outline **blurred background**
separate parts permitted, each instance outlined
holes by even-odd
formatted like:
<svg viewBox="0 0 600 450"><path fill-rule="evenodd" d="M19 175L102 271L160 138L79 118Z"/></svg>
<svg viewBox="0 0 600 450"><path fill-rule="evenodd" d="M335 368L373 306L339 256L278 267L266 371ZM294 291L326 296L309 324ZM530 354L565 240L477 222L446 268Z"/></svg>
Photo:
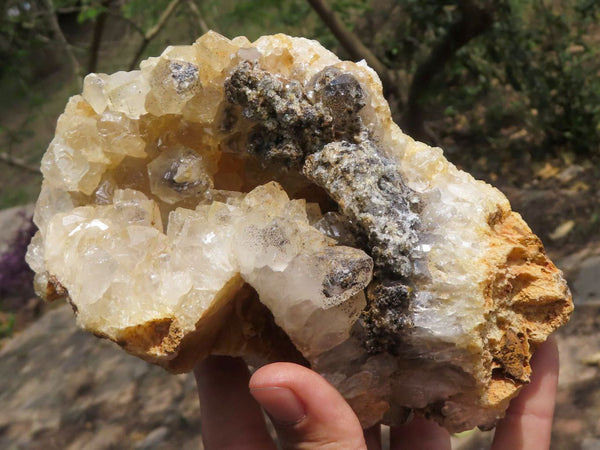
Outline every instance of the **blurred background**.
<svg viewBox="0 0 600 450"><path fill-rule="evenodd" d="M210 28L230 38L245 34L251 41L264 34L284 33L315 39L344 59L365 60L379 73L395 119L407 134L442 149L452 162L503 191L545 244L547 250L569 279L577 307L570 324L558 333L562 368L553 447L559 449L600 449L600 135L600 2L594 0L161 0L0 0L0 398L7 405L0 414L0 448L198 448L200 428L192 383L188 377L172 377L76 330L67 307L42 304L31 291L32 275L22 258L34 230L30 217L41 183L39 161L54 133L55 123L69 96L80 92L84 74L135 69L143 58L159 55L167 45L189 44ZM487 448L491 433L468 432L454 440L456 448ZM147 401L158 396L162 405Z"/></svg>

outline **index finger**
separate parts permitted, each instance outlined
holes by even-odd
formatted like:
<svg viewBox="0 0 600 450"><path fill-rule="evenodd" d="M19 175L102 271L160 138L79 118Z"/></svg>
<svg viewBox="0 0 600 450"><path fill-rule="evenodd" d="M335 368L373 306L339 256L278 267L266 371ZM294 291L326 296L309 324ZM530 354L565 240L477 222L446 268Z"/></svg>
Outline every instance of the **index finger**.
<svg viewBox="0 0 600 450"><path fill-rule="evenodd" d="M201 414L201 434L206 450L242 448L252 450L274 449L275 446L266 428L261 409L258 404L250 394L248 387L250 376L247 366L242 359L222 356L211 356L197 365L194 370L198 388Z"/></svg>

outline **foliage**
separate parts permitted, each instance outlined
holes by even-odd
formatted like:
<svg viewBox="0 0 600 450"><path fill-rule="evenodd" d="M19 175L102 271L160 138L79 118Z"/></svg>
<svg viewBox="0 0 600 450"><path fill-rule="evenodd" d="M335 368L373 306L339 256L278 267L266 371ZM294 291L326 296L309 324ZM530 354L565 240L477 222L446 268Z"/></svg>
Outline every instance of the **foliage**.
<svg viewBox="0 0 600 450"><path fill-rule="evenodd" d="M231 37L246 35L249 39L253 40L264 34L283 32L294 35L312 34L313 25L310 21L311 8L305 0L288 0L284 2L276 0L207 0L200 3L214 29L224 35Z"/></svg>
<svg viewBox="0 0 600 450"><path fill-rule="evenodd" d="M45 27L43 13L34 3L14 0L9 0L1 3L2 7L0 19L0 61L0 77L10 73L15 73L20 76L29 75L28 58L31 50L41 46L46 37L42 31Z"/></svg>
<svg viewBox="0 0 600 450"><path fill-rule="evenodd" d="M454 22L459 15L456 5L457 1L447 0L397 0L392 2L382 1L375 1L357 27L358 31L389 67L409 72L413 72L420 61L427 55L434 43L438 41L446 32L450 24Z"/></svg>
<svg viewBox="0 0 600 450"><path fill-rule="evenodd" d="M98 17L102 13L107 11L107 7L101 1L97 0L80 0L79 11L77 18L78 23L83 23L87 21L92 21Z"/></svg>
<svg viewBox="0 0 600 450"><path fill-rule="evenodd" d="M17 188L15 189L7 190L7 192L3 192L0 196L0 209L8 208L26 203L31 199L27 191L22 188Z"/></svg>
<svg viewBox="0 0 600 450"><path fill-rule="evenodd" d="M154 25L166 7L170 2L170 0L157 0L149 2L145 0L129 0L122 3L121 11L124 17L134 22L142 30L146 30Z"/></svg>
<svg viewBox="0 0 600 450"><path fill-rule="evenodd" d="M534 157L570 151L584 156L600 156L600 25L600 5L590 0L497 0L493 2L494 22L490 30L461 48L446 67L440 66L438 73L422 101L429 105L430 115L435 116L437 109L462 120L466 115L467 127L460 127L461 134L470 133L472 142L477 142L480 136L488 147L483 149L492 155L501 146L512 145L504 132L512 126L519 128L529 137L525 144L534 146ZM397 0L387 14L398 16L397 27L389 27L375 36L387 65L412 74L438 41L444 40L449 29L461 16L458 1L435 1Z"/></svg>
<svg viewBox="0 0 600 450"><path fill-rule="evenodd" d="M507 1L502 20L498 21L494 34L488 42L490 54L503 60L505 77L501 81L509 83L516 90L526 95L537 114L537 122L544 131L547 139L545 144L554 148L565 148L583 154L598 153L600 117L600 79L598 75L600 69L599 50L597 41L600 30L589 14L589 10L583 8L583 2L569 5L568 1L555 8L540 0L535 0L520 17L517 8Z"/></svg>
<svg viewBox="0 0 600 450"><path fill-rule="evenodd" d="M13 313L11 313L0 315L0 339L12 336L15 323L15 316Z"/></svg>

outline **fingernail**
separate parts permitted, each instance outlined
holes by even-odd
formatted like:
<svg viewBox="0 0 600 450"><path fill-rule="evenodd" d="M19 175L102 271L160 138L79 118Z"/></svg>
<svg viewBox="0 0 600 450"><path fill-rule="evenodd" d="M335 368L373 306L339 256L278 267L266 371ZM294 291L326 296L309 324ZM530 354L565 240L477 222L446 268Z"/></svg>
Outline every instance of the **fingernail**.
<svg viewBox="0 0 600 450"><path fill-rule="evenodd" d="M251 393L258 403L261 405L274 421L282 425L293 425L299 422L306 416L306 412L304 406L297 397L292 390L282 387L267 387L251 389Z"/></svg>

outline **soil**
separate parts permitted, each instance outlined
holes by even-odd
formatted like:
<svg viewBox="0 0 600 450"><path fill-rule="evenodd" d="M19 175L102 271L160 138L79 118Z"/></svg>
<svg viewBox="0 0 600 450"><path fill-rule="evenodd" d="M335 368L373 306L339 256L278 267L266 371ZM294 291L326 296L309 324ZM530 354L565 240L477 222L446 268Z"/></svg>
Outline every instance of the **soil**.
<svg viewBox="0 0 600 450"><path fill-rule="evenodd" d="M101 340L76 328L71 308L65 304L46 313L25 330L13 337L0 351L0 389L3 407L0 411L0 448L97 449L121 448L158 449L168 448L197 449L200 444L200 420L193 376L173 376L161 369L128 355L110 342Z"/></svg>

